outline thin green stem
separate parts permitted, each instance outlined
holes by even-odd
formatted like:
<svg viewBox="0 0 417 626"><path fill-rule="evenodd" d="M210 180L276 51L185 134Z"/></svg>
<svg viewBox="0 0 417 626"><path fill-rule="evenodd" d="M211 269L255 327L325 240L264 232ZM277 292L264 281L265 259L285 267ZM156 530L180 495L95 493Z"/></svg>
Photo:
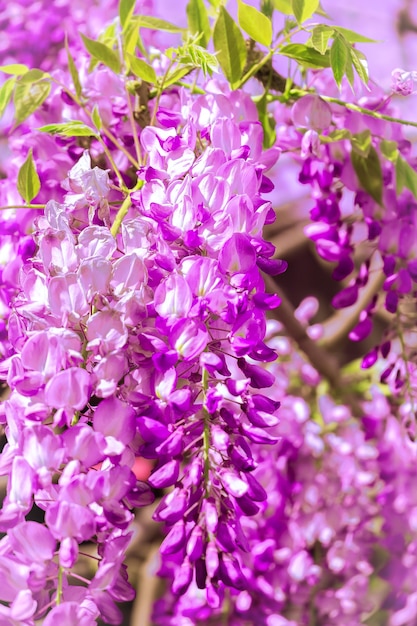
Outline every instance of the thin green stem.
<svg viewBox="0 0 417 626"><path fill-rule="evenodd" d="M380 119L386 121L400 124L408 126L417 127L417 122L415 122L404 120L380 113L360 106L352 103L345 102L340 99L320 94L320 98L325 101L331 103L337 104L346 108L353 111L358 112L376 119Z"/></svg>
<svg viewBox="0 0 417 626"><path fill-rule="evenodd" d="M206 95L206 91L196 85L193 85L189 83L182 81L177 81L177 85L184 87L190 91L190 93L202 95Z"/></svg>
<svg viewBox="0 0 417 626"><path fill-rule="evenodd" d="M113 224L111 228L111 233L115 238L120 228L124 218L128 212L131 205L131 197L129 193L124 200L117 214Z"/></svg>
<svg viewBox="0 0 417 626"><path fill-rule="evenodd" d="M149 125L154 126L161 96L163 92L165 86L165 82L171 69L174 64L175 60L172 59L164 75L162 76L160 85L159 85L155 101L151 119ZM146 161L146 154L145 159Z"/></svg>
<svg viewBox="0 0 417 626"><path fill-rule="evenodd" d="M239 89L251 78L271 59L273 55L277 50L280 44L271 49L258 63L257 63L250 68L247 73L243 76L239 82L234 88Z"/></svg>
<svg viewBox="0 0 417 626"><path fill-rule="evenodd" d="M107 128L103 127L101 130L114 144L116 148L120 150L126 157L133 166L137 169L138 169L140 165L138 161L120 144L115 136Z"/></svg>
<svg viewBox="0 0 417 626"><path fill-rule="evenodd" d="M46 205L44 204L29 204L25 205L24 204L20 205L16 205L2 206L0 208L0 212L1 210L18 209L38 209L36 210L44 209Z"/></svg>
<svg viewBox="0 0 417 626"><path fill-rule="evenodd" d="M63 584L63 570L61 566L62 565L59 565L58 570L58 581L56 599L56 605L60 605L61 603L62 596L63 590L62 588Z"/></svg>
<svg viewBox="0 0 417 626"><path fill-rule="evenodd" d="M135 148L138 164L139 165L142 161L141 149L140 147L139 140L136 123L134 118L131 97L128 91L126 84L125 85L125 89L127 101L128 109L128 114L132 130Z"/></svg>
<svg viewBox="0 0 417 626"><path fill-rule="evenodd" d="M210 462L209 458L210 440L210 416L208 411L204 406L203 410L204 420L203 443L203 450L204 472L204 482L205 486L206 496L208 495L208 486L209 480ZM203 367L202 374L203 402L205 404L206 397L206 393L208 389L208 378L209 374L207 369Z"/></svg>
<svg viewBox="0 0 417 626"><path fill-rule="evenodd" d="M119 142L110 130L103 126L100 131L109 138L118 150L120 150L133 165L138 169L139 164L136 160ZM53 79L56 84L63 89L68 96L72 98L75 103L81 108L82 108L94 125L92 117L92 113L87 109L86 104L81 101L72 91L59 81ZM106 155L108 158L113 168L115 167L114 162L106 145L98 135L98 139L102 146ZM119 179L121 186L123 185L122 179L117 167L116 166L115 172Z"/></svg>

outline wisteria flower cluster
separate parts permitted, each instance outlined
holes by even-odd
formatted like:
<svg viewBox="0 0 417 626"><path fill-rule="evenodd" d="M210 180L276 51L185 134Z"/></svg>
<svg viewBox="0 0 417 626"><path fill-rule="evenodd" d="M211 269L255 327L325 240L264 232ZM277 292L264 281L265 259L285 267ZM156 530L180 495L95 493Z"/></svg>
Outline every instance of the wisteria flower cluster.
<svg viewBox="0 0 417 626"><path fill-rule="evenodd" d="M42 5L9 2L4 19L9 23L1 101L8 152L1 157L0 204L0 377L6 389L0 412L5 441L0 460L0 475L7 477L7 491L0 513L0 623L5 625L122 623L119 603L132 601L135 595L124 560L133 535L135 509L154 504L153 518L162 528L158 573L166 582L166 591L154 604L153 622L163 626L229 623L236 626L369 625L408 626L417 619L414 583L416 572L415 408L417 384L413 327L415 317L417 176L411 142L405 138L388 97L376 88L364 93L368 78L357 32L310 21L320 3L292 2L291 15L274 39L273 26L284 17L265 1L258 9L239 1L237 23L222 4L191 0L187 5L188 32L158 16L151 6L126 0L100 3L84 13L76 3L59 2L50 19ZM322 260L333 264L332 278L343 285L331 302L343 317L344 334L363 345L360 363L343 369L329 351L332 341L312 293L294 310L278 287L287 263L263 233L281 218L269 198L280 198L280 182L290 157L299 169L293 185L309 186L309 213L305 231ZM153 32L183 33L182 44L161 51L153 47ZM412 94L414 74L395 70L393 92ZM284 79L270 62L276 53L303 69ZM147 482L137 478L136 459L146 459L152 469ZM306 44L288 43L301 24L310 37ZM83 557L95 561L89 578L80 574L79 563ZM27 32L43 44L27 51ZM377 322L383 326L376 340L369 340ZM212 37L215 54L206 50Z"/></svg>

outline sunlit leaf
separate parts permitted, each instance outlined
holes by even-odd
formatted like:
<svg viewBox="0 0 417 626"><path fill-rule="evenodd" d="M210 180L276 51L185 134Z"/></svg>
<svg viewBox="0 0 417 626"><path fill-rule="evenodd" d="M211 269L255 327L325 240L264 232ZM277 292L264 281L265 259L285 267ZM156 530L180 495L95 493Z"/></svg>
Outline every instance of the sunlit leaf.
<svg viewBox="0 0 417 626"><path fill-rule="evenodd" d="M0 116L1 118L8 105L11 99L14 87L16 83L15 77L11 77L2 84L0 88Z"/></svg>
<svg viewBox="0 0 417 626"><path fill-rule="evenodd" d="M203 0L190 0L187 5L186 9L188 21L188 26L189 30L192 35L200 35L199 42L203 47L207 47L210 37L211 32L209 19L206 7L205 6Z"/></svg>
<svg viewBox="0 0 417 626"><path fill-rule="evenodd" d="M375 148L371 146L368 154L366 157L353 150L351 152L351 160L355 171L362 187L377 203L382 204L382 196L383 184L382 171L379 158Z"/></svg>
<svg viewBox="0 0 417 626"><path fill-rule="evenodd" d="M119 11L120 23L123 29L125 28L133 14L134 8L135 8L136 0L120 0L119 5Z"/></svg>
<svg viewBox="0 0 417 626"><path fill-rule="evenodd" d="M322 55L313 48L311 48L303 44L289 44L280 49L279 53L295 60L306 67L317 68L324 68L330 66L330 57L328 52Z"/></svg>
<svg viewBox="0 0 417 626"><path fill-rule="evenodd" d="M131 71L138 77L147 82L154 84L157 82L157 76L153 67L149 64L143 60L133 56L129 54L129 59L130 67Z"/></svg>
<svg viewBox="0 0 417 626"><path fill-rule="evenodd" d="M254 40L267 47L271 46L272 38L272 24L270 19L269 19L255 8L244 3L240 0L238 0L238 21L241 28Z"/></svg>
<svg viewBox="0 0 417 626"><path fill-rule="evenodd" d="M398 155L396 162L396 190L397 194L401 193L405 187L409 189L412 193L415 198L417 198L417 172L412 168L408 162Z"/></svg>
<svg viewBox="0 0 417 626"><path fill-rule="evenodd" d="M291 0L273 0L273 2L275 9L286 15L293 15L292 3Z"/></svg>
<svg viewBox="0 0 417 626"><path fill-rule="evenodd" d="M39 108L49 95L51 88L50 82L43 81L45 82L26 83L19 81L16 86L13 99L15 110L15 116L16 124L19 125Z"/></svg>
<svg viewBox="0 0 417 626"><path fill-rule="evenodd" d="M369 129L361 132L353 135L351 141L352 149L363 156L368 156L372 142L372 137L371 133Z"/></svg>
<svg viewBox="0 0 417 626"><path fill-rule="evenodd" d="M103 125L97 105L95 105L92 111L92 120L97 130L98 130L99 132Z"/></svg>
<svg viewBox="0 0 417 626"><path fill-rule="evenodd" d="M121 69L120 62L117 53L104 43L89 38L82 34L81 35L85 46L88 52L98 61L110 68L116 74L120 73Z"/></svg>
<svg viewBox="0 0 417 626"><path fill-rule="evenodd" d="M351 43L376 43L376 40L366 37L354 31L342 27L336 26L332 26L336 31L343 35L346 40Z"/></svg>
<svg viewBox="0 0 417 626"><path fill-rule="evenodd" d="M82 122L80 121L71 121L66 123L56 124L51 124L40 127L38 130L49 134L69 137L88 136L97 137L96 131Z"/></svg>
<svg viewBox="0 0 417 626"><path fill-rule="evenodd" d="M357 73L362 82L367 86L369 81L368 70L368 65L365 56L359 51L354 48L350 48L350 53L351 59Z"/></svg>
<svg viewBox="0 0 417 626"><path fill-rule="evenodd" d="M17 184L17 189L19 193L25 201L26 203L30 203L37 195L40 189L40 181L33 158L32 150L31 148L25 161L22 165L18 173Z"/></svg>
<svg viewBox="0 0 417 626"><path fill-rule="evenodd" d="M319 0L292 0L292 11L297 20L300 24L304 22L312 16L319 7Z"/></svg>
<svg viewBox="0 0 417 626"><path fill-rule="evenodd" d="M75 88L76 96L80 99L82 95L82 87L80 81L78 72L73 58L69 49L67 38L65 40L65 46L67 54L68 66L73 83Z"/></svg>
<svg viewBox="0 0 417 626"><path fill-rule="evenodd" d="M383 140L380 143L380 149L382 154L390 161L394 163L396 162L399 155L398 146L397 141Z"/></svg>
<svg viewBox="0 0 417 626"><path fill-rule="evenodd" d="M218 18L214 27L213 38L214 45L219 63L225 75L232 87L240 80L246 61L247 51L244 39L240 30L228 12L221 5Z"/></svg>
<svg viewBox="0 0 417 626"><path fill-rule="evenodd" d="M9 65L4 65L0 66L0 71L7 74L16 76L20 76L25 74L27 73L29 69L26 65L22 64L7 64Z"/></svg>
<svg viewBox="0 0 417 626"><path fill-rule="evenodd" d="M345 74L346 69L346 65L349 57L349 48L344 39L339 35L334 38L334 40L330 50L330 60L331 66L336 83L340 87L342 78Z"/></svg>
<svg viewBox="0 0 417 626"><path fill-rule="evenodd" d="M325 25L320 25L313 28L311 36L311 43L314 49L318 51L320 54L324 54L327 49L329 39L333 36L334 30L332 27Z"/></svg>
<svg viewBox="0 0 417 626"><path fill-rule="evenodd" d="M161 19L155 17L142 15L138 17L140 17L140 27L149 28L154 30L158 30L168 32L184 32L186 29L183 28Z"/></svg>

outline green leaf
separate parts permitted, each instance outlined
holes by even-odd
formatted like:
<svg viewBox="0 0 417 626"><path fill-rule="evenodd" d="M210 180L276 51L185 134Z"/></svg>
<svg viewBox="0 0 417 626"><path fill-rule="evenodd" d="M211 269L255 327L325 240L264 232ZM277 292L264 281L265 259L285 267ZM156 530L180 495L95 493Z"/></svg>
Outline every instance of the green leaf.
<svg viewBox="0 0 417 626"><path fill-rule="evenodd" d="M177 48L170 48L164 51L167 57L174 60L178 63L189 67L193 69L199 68L202 69L205 75L209 74L211 76L213 72L218 69L218 61L216 56L210 53L204 48L192 42L190 42Z"/></svg>
<svg viewBox="0 0 417 626"><path fill-rule="evenodd" d="M51 124L40 127L38 130L50 134L54 135L58 135L66 137L78 137L82 136L91 137L98 137L96 131L82 122L80 121L71 121L66 123L56 124Z"/></svg>
<svg viewBox="0 0 417 626"><path fill-rule="evenodd" d="M341 27L337 26L333 26L334 29L342 35L343 35L346 40L350 43L377 43L377 41L364 36L354 31Z"/></svg>
<svg viewBox="0 0 417 626"><path fill-rule="evenodd" d="M12 78L7 79L0 88L0 118L1 118L10 101L16 81L15 77L10 77Z"/></svg>
<svg viewBox="0 0 417 626"><path fill-rule="evenodd" d="M331 143L346 139L350 139L352 135L350 131L346 129L338 129L333 131L327 135L320 135L320 141L323 143Z"/></svg>
<svg viewBox="0 0 417 626"><path fill-rule="evenodd" d="M29 69L26 65L22 64L10 64L6 65L0 66L0 71L4 73L16 76L20 76L26 74L29 70Z"/></svg>
<svg viewBox="0 0 417 626"><path fill-rule="evenodd" d="M232 88L240 80L246 62L247 52L246 45L242 33L232 18L222 5L221 5L218 17L215 24L213 34L213 41L219 63Z"/></svg>
<svg viewBox="0 0 417 626"><path fill-rule="evenodd" d="M67 54L68 66L75 90L77 98L80 99L82 96L82 87L80 81L78 72L73 58L69 49L68 41L66 36L65 41L65 46Z"/></svg>
<svg viewBox="0 0 417 626"><path fill-rule="evenodd" d="M120 62L118 56L115 51L105 44L87 37L81 33L82 39L87 50L91 55L95 59L110 68L114 73L119 74L121 70Z"/></svg>
<svg viewBox="0 0 417 626"><path fill-rule="evenodd" d="M346 69L347 62L349 57L349 48L342 36L337 35L334 40L330 52L330 60L331 66L335 80L340 89L342 79L345 73Z"/></svg>
<svg viewBox="0 0 417 626"><path fill-rule="evenodd" d="M238 21L241 28L254 40L267 47L271 46L273 33L271 20L253 7L243 3L241 0L238 0Z"/></svg>
<svg viewBox="0 0 417 626"><path fill-rule="evenodd" d="M136 2L136 0L120 0L119 5L119 11L120 23L123 30L124 30L130 19L132 17Z"/></svg>
<svg viewBox="0 0 417 626"><path fill-rule="evenodd" d="M129 54L130 69L136 76L149 83L156 84L157 80L157 76L153 67L143 60L133 56Z"/></svg>
<svg viewBox="0 0 417 626"><path fill-rule="evenodd" d="M385 158L395 164L399 155L398 146L397 141L383 140L380 143L380 148L381 152Z"/></svg>
<svg viewBox="0 0 417 626"><path fill-rule="evenodd" d="M351 143L352 149L356 151L359 154L366 157L369 153L372 143L372 136L370 130L367 129L359 133L353 135L351 139Z"/></svg>
<svg viewBox="0 0 417 626"><path fill-rule="evenodd" d="M183 66L174 69L172 72L170 72L163 82L165 88L181 80L185 76L196 68L193 66Z"/></svg>
<svg viewBox="0 0 417 626"><path fill-rule="evenodd" d="M274 145L276 138L276 134L275 130L276 126L276 122L274 116L268 113L267 93L265 92L262 96L256 103L257 108L259 117L259 121L261 122L264 133L263 136L263 145L264 149L268 149Z"/></svg>
<svg viewBox="0 0 417 626"><path fill-rule="evenodd" d="M100 131L103 125L100 115L97 105L96 104L93 108L91 117L94 124L97 130Z"/></svg>
<svg viewBox="0 0 417 626"><path fill-rule="evenodd" d="M408 188L412 193L415 198L417 198L417 172L410 166L408 162L404 160L401 156L398 156L396 163L396 191L398 195L403 191L404 187Z"/></svg>
<svg viewBox="0 0 417 626"><path fill-rule="evenodd" d="M140 27L149 28L155 30L170 32L185 32L186 29L182 28L164 20L150 16L140 15Z"/></svg>
<svg viewBox="0 0 417 626"><path fill-rule="evenodd" d="M357 73L362 82L367 86L369 80L368 71L368 67L365 55L364 55L359 51L351 47L350 52L351 59Z"/></svg>
<svg viewBox="0 0 417 626"><path fill-rule="evenodd" d="M328 52L322 55L314 49L302 44L290 44L280 49L279 53L297 61L305 67L318 68L330 67L330 57Z"/></svg>
<svg viewBox="0 0 417 626"><path fill-rule="evenodd" d="M346 62L345 73L352 90L353 92L354 86L354 76L352 60L351 55L349 50L348 58Z"/></svg>
<svg viewBox="0 0 417 626"><path fill-rule="evenodd" d="M362 187L378 204L382 205L382 198L383 182L381 166L378 155L374 147L371 146L368 154L366 157L353 150L351 152L351 161L360 183Z"/></svg>
<svg viewBox="0 0 417 626"><path fill-rule="evenodd" d="M13 100L15 109L15 118L17 126L21 123L39 108L49 95L51 88L50 82L44 82L26 83L19 81L16 86Z"/></svg>
<svg viewBox="0 0 417 626"><path fill-rule="evenodd" d="M43 71L39 69L31 69L19 78L19 84L27 83L31 84L47 78L50 78L50 74Z"/></svg>
<svg viewBox="0 0 417 626"><path fill-rule="evenodd" d="M30 203L34 197L36 197L40 189L40 181L33 158L32 152L32 148L31 148L25 161L22 165L18 173L17 185L17 189L19 193L25 201L26 203Z"/></svg>
<svg viewBox="0 0 417 626"><path fill-rule="evenodd" d="M275 9L286 15L293 15L292 3L291 0L273 0L273 2Z"/></svg>
<svg viewBox="0 0 417 626"><path fill-rule="evenodd" d="M188 22L188 26L189 30L192 35L201 35L199 42L203 47L207 47L208 43L210 39L211 31L207 10L204 4L203 0L190 0L186 7Z"/></svg>
<svg viewBox="0 0 417 626"><path fill-rule="evenodd" d="M292 6L293 12L299 24L303 23L312 16L319 7L319 0L292 0Z"/></svg>
<svg viewBox="0 0 417 626"><path fill-rule="evenodd" d="M325 25L319 25L313 28L311 36L311 44L315 50L317 50L320 54L324 54L327 49L329 39L333 36L334 30L332 27Z"/></svg>

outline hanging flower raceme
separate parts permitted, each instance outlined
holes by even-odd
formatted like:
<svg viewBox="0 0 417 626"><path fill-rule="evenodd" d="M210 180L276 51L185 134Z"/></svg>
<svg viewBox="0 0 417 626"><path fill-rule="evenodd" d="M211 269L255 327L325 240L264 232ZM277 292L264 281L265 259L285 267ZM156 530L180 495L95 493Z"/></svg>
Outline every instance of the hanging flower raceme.
<svg viewBox="0 0 417 626"><path fill-rule="evenodd" d="M263 224L275 218L269 202L262 198L262 190L270 188L264 163L272 165L280 152L262 153L262 134L253 105L243 94L230 112L230 102L214 93L203 97L179 96L176 126L144 128L140 140L148 162L139 172L142 187L132 194L132 206L115 237L109 226L115 215L109 204L110 180L107 172L92 165L86 151L62 184L68 192L61 201L50 200L36 223L32 258L23 258L19 280L20 292L15 299L9 325L10 354L2 366L11 391L2 415L9 439L2 456L1 472L9 475L8 493L0 517L0 527L8 532L3 552L14 565L22 564L22 578L4 598L9 604L16 593L30 592L27 601L28 619L42 616L56 604L47 618L82 614L83 604L111 624L120 620L114 601L132 598L122 565L123 549L117 559L107 556L112 543L128 542L132 507L148 504L153 498L148 486L137 481L132 470L136 454L158 461L149 481L154 489L170 489L156 510L155 518L166 523L168 533L161 549L164 556L163 573L175 567L172 591L181 595L192 584L206 590L208 604L220 607L226 588L244 589L248 583L241 569L241 555L247 549L240 519L255 514L267 494L254 476L253 444L276 442L269 430L279 422L275 415L279 402L261 393L273 384L273 375L261 364L273 361L277 354L265 345L265 310L278 305L279 299L266 294L259 269L275 274L285 270L285 262L270 259L275 249L262 238ZM11 539L11 528L26 529L28 533L44 533L37 583L31 584L23 566L31 557ZM97 574L80 589L71 587L81 542L96 541L100 559ZM34 505L45 511L45 525L24 521ZM211 112L213 99L219 103L216 115ZM242 122L242 101L247 115Z"/></svg>

